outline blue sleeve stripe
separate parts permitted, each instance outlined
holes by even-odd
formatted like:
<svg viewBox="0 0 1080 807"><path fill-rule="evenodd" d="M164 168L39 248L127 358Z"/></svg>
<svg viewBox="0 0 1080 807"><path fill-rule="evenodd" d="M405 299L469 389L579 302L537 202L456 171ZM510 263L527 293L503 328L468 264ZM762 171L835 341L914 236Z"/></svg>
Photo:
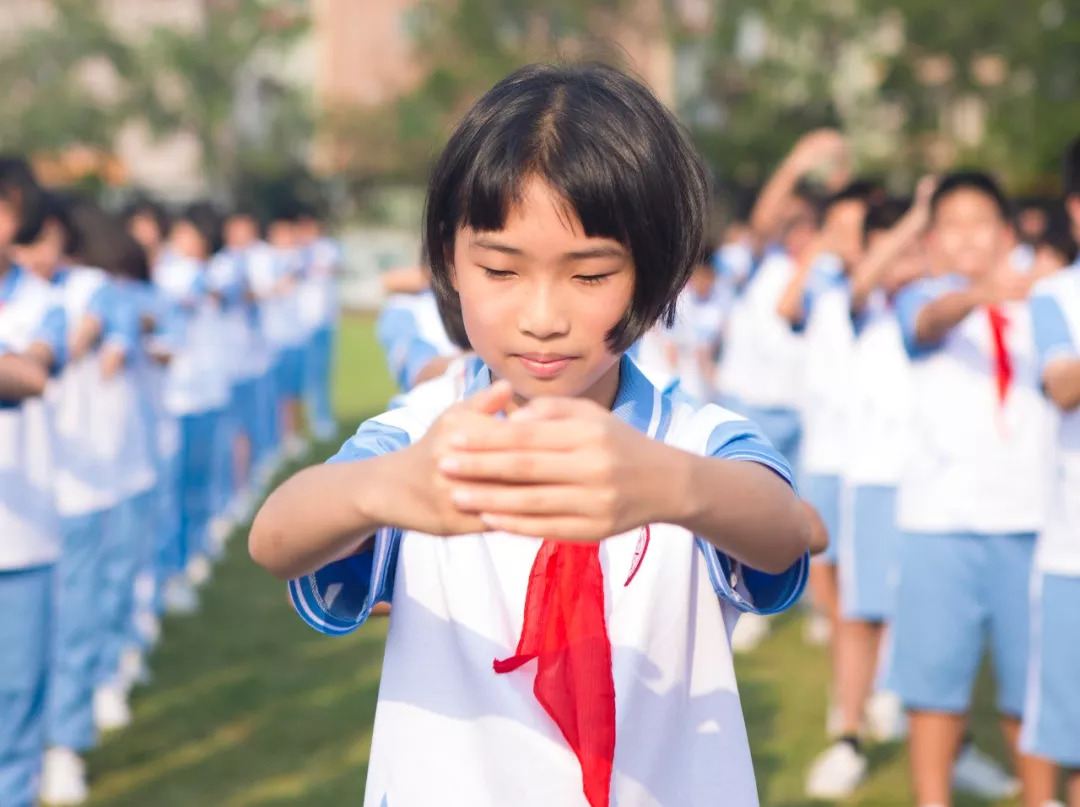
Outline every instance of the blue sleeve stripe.
<svg viewBox="0 0 1080 807"><path fill-rule="evenodd" d="M416 385L417 376L432 360L438 357L438 351L433 345L418 337L410 340L403 348L404 358L402 364L402 372L403 388L410 389Z"/></svg>
<svg viewBox="0 0 1080 807"><path fill-rule="evenodd" d="M1041 368L1045 370L1048 363L1054 359L1067 358L1077 355L1077 347L1058 301L1051 296L1039 295L1031 298L1029 303L1034 327L1034 334Z"/></svg>
<svg viewBox="0 0 1080 807"><path fill-rule="evenodd" d="M291 603L304 622L317 631L329 635L343 635L355 629L359 623L355 623L348 627L336 623L340 622L318 608L312 589L314 575L288 581L288 589Z"/></svg>

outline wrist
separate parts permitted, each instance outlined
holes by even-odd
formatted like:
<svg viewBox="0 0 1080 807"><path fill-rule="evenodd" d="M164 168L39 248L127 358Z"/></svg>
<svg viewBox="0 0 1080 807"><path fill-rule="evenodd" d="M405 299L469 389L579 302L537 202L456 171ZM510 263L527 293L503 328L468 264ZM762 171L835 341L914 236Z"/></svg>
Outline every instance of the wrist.
<svg viewBox="0 0 1080 807"><path fill-rule="evenodd" d="M648 515L645 523L662 523L683 525L692 520L697 508L694 498L693 481L693 467L694 455L658 442L650 441L649 451L651 455L643 467L651 469L644 481L645 489L641 500L645 502Z"/></svg>

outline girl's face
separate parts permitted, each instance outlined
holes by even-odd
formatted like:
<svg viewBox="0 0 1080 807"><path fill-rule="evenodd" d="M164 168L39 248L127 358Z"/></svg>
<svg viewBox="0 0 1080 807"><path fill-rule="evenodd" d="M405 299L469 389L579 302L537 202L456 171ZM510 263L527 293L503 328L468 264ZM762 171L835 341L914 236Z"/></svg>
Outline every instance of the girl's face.
<svg viewBox="0 0 1080 807"><path fill-rule="evenodd" d="M208 248L201 233L190 221L179 220L173 225L170 235L170 242L173 249L183 257L202 260L208 257Z"/></svg>
<svg viewBox="0 0 1080 807"><path fill-rule="evenodd" d="M145 213L138 213L132 217L129 223L129 230L132 236L150 253L154 253L160 245L162 235L158 227L158 223L153 216Z"/></svg>
<svg viewBox="0 0 1080 807"><path fill-rule="evenodd" d="M463 320L472 347L496 377L510 381L519 403L540 396L588 397L604 406L612 405L618 386L618 356L610 352L605 337L630 307L636 271L629 250L614 239L586 236L578 217L544 181L533 178L526 183L519 203L509 211L502 231L478 231L465 227L457 232L452 263L452 283L460 295Z"/></svg>

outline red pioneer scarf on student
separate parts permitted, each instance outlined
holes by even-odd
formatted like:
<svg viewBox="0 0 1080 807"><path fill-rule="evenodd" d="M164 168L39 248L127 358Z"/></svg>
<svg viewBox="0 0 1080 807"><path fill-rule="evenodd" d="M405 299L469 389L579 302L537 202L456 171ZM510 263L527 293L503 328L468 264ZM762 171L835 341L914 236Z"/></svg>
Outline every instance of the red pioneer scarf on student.
<svg viewBox="0 0 1080 807"><path fill-rule="evenodd" d="M1013 368L1007 344L1006 333L1009 323L1008 319L999 306L992 305L987 308L992 337L995 365L995 371L999 404L1004 405L1013 377Z"/></svg>
<svg viewBox="0 0 1080 807"><path fill-rule="evenodd" d="M606 631L603 576L597 544L572 544L546 540L541 545L530 574L526 598L523 626L515 656L494 662L495 673L507 673L536 658L537 666L533 689L535 697L557 725L580 762L584 793L590 807L609 807L615 742L615 699L610 640Z"/></svg>

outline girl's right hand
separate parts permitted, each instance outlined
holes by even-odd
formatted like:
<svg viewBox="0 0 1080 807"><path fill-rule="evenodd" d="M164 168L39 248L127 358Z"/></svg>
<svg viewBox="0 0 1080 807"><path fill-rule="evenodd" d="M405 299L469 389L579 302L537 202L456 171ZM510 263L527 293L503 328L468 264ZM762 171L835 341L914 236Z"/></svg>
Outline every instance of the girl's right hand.
<svg viewBox="0 0 1080 807"><path fill-rule="evenodd" d="M372 503L373 509L377 510L379 523L396 525L405 529L433 535L448 536L483 532L488 530L477 514L463 513L451 499L452 481L439 468L440 461L455 451L458 440L488 430L495 415L506 410L512 399L512 389L506 381L499 381L447 410L419 440L407 448L384 456L384 460L393 464L385 476L391 484L375 495L383 499Z"/></svg>

